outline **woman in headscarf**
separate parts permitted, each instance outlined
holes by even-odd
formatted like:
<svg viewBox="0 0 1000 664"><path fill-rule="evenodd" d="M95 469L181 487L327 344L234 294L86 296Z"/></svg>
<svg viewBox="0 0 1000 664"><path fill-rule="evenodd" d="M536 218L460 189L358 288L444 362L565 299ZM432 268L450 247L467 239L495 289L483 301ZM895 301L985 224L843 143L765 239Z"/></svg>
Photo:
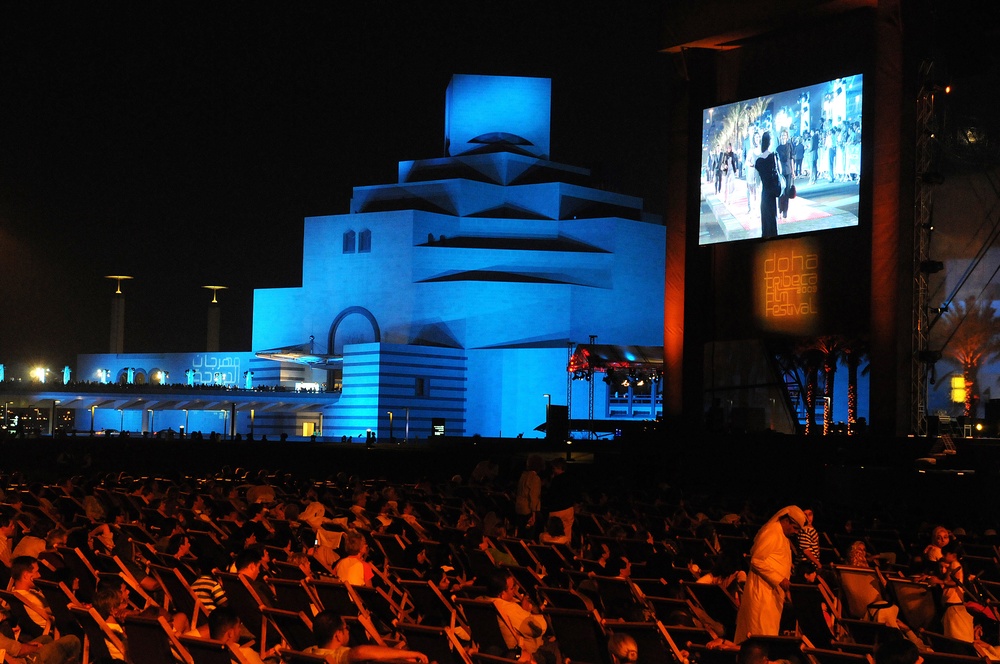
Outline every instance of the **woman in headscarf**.
<svg viewBox="0 0 1000 664"><path fill-rule="evenodd" d="M793 561L790 539L800 532L806 521L805 514L799 507L793 505L784 508L775 514L757 533L751 551L750 568L739 608L734 641L739 645L751 635L778 635L782 610L789 587Z"/></svg>

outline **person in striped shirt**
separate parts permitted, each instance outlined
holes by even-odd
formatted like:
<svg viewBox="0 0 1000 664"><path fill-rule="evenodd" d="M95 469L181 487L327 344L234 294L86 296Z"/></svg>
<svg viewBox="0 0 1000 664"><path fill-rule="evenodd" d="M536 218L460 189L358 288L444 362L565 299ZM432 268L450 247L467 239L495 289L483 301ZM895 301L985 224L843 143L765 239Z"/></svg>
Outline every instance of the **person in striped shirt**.
<svg viewBox="0 0 1000 664"><path fill-rule="evenodd" d="M799 534L797 539L799 554L799 562L808 562L817 570L821 569L819 540L818 531L813 527L814 512L810 509L805 509L804 512L806 519L806 523Z"/></svg>

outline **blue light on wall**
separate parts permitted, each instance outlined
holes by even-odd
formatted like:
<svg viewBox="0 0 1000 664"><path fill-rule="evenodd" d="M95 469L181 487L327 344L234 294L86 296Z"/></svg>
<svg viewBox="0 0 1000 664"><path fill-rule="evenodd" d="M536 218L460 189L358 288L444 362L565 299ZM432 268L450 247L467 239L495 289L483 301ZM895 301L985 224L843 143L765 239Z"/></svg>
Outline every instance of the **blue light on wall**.
<svg viewBox="0 0 1000 664"><path fill-rule="evenodd" d="M546 78L504 77L473 75L455 75L446 94L445 137L450 157L483 148L485 141L506 141L535 156L547 159L550 152L550 124L551 80Z"/></svg>

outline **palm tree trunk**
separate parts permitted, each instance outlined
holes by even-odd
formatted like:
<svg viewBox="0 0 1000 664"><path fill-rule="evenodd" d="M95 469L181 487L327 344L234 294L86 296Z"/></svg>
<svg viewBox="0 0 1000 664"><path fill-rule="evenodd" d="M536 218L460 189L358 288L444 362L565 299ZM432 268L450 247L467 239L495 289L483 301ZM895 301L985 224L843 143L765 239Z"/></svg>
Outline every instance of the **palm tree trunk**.
<svg viewBox="0 0 1000 664"><path fill-rule="evenodd" d="M836 372L836 365L824 364L824 401L823 424L823 435L829 435L832 423L834 384Z"/></svg>
<svg viewBox="0 0 1000 664"><path fill-rule="evenodd" d="M815 403L818 384L818 367L811 367L808 371L805 397L807 414L804 434L807 436L813 434L815 414Z"/></svg>
<svg viewBox="0 0 1000 664"><path fill-rule="evenodd" d="M971 370L969 367L965 367L963 373L965 392L964 416L970 419L973 415L972 409L973 399L973 392L974 382L972 376Z"/></svg>
<svg viewBox="0 0 1000 664"><path fill-rule="evenodd" d="M848 411L847 424L847 434L853 436L857 420L857 376L858 362L856 358L856 353L851 353L847 354L848 377L848 384L847 407Z"/></svg>

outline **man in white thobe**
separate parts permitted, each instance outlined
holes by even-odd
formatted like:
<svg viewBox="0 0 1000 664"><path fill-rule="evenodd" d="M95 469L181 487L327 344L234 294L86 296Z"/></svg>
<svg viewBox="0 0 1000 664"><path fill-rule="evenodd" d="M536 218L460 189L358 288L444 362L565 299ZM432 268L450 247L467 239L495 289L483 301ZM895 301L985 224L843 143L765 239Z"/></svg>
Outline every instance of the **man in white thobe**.
<svg viewBox="0 0 1000 664"><path fill-rule="evenodd" d="M790 538L796 537L806 522L803 510L796 506L788 506L777 513L761 528L755 538L751 553L750 568L739 608L734 642L740 644L751 635L778 635L782 610L789 587L793 561Z"/></svg>

